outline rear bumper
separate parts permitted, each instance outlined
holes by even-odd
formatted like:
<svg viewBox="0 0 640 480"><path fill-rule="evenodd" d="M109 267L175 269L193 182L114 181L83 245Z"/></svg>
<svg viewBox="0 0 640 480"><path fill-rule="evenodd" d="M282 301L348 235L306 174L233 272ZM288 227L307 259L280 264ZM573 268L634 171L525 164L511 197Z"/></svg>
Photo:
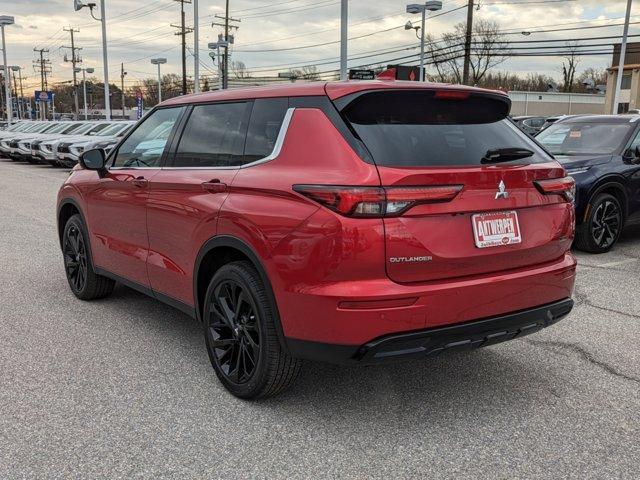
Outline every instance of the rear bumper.
<svg viewBox="0 0 640 480"><path fill-rule="evenodd" d="M344 364L375 364L394 360L427 357L433 357L445 352L474 349L499 343L533 333L554 324L569 314L573 306L573 299L565 299L553 303L513 313L453 325L379 337L360 346L327 344L291 339L287 339L289 350L293 356L310 360Z"/></svg>

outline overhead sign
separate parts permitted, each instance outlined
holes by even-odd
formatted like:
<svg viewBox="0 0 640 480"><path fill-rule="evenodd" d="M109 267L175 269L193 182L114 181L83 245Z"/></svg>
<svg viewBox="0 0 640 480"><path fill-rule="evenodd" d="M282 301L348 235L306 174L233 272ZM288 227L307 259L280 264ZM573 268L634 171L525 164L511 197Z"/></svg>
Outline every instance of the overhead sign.
<svg viewBox="0 0 640 480"><path fill-rule="evenodd" d="M375 74L374 70L362 69L350 69L348 73L348 78L351 80L375 80Z"/></svg>
<svg viewBox="0 0 640 480"><path fill-rule="evenodd" d="M35 99L36 103L38 103L42 101L45 102L49 103L53 101L53 97L54 93L51 91L35 91Z"/></svg>

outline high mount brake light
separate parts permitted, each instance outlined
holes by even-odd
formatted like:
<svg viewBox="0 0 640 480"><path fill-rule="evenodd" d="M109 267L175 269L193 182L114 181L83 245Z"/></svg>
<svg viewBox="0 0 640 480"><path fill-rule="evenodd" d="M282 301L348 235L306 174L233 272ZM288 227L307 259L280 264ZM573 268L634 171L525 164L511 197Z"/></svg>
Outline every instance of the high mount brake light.
<svg viewBox="0 0 640 480"><path fill-rule="evenodd" d="M397 217L419 204L446 202L453 200L462 189L461 185L403 187L368 187L317 185L293 185L293 190L344 216L363 218Z"/></svg>
<svg viewBox="0 0 640 480"><path fill-rule="evenodd" d="M570 176L565 176L567 177L535 181L534 183L537 189L542 193L546 195L551 195L555 194L560 195L567 201L572 203L575 199L576 189L575 180Z"/></svg>
<svg viewBox="0 0 640 480"><path fill-rule="evenodd" d="M463 91L449 90L437 90L435 93L434 98L438 99L459 100L464 100L469 98L470 92Z"/></svg>

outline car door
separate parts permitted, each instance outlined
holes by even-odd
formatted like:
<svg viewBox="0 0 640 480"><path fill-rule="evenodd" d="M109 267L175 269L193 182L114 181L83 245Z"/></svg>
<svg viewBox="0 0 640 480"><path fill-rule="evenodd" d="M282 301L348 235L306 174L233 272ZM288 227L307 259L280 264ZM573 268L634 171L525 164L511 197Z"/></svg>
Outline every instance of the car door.
<svg viewBox="0 0 640 480"><path fill-rule="evenodd" d="M640 157L637 157L636 150L640 145L640 126L627 150L630 160L624 160L626 165L625 176L629 183L628 190L630 197L629 202L628 223L636 223L640 222Z"/></svg>
<svg viewBox="0 0 640 480"><path fill-rule="evenodd" d="M146 219L146 205L149 192L149 180L158 174L169 138L183 111L183 106L159 109L149 115L119 146L116 152L110 157L107 171L87 194L88 213L91 226L90 230L93 259L96 266L147 289L149 285L146 263L148 252L148 239Z"/></svg>
<svg viewBox="0 0 640 480"><path fill-rule="evenodd" d="M175 138L167 164L150 181L147 222L150 248L147 266L151 285L154 292L190 306L194 305L193 288L193 269L195 258L201 246L216 233L217 215L228 194L229 187L244 161L244 147L249 116L252 108L252 101L237 101L235 102L195 105L189 113L181 134Z"/></svg>

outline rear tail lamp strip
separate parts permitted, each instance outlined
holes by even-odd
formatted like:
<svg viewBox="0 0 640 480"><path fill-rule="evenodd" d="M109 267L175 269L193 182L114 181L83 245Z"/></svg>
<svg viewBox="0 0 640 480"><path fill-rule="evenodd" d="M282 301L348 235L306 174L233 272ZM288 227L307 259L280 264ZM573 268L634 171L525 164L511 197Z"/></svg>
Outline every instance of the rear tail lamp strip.
<svg viewBox="0 0 640 480"><path fill-rule="evenodd" d="M364 187L321 185L293 185L293 190L305 196L339 214L350 217L365 218L398 217L417 205L423 204L447 202L453 200L463 189L462 185L427 186L411 187Z"/></svg>

